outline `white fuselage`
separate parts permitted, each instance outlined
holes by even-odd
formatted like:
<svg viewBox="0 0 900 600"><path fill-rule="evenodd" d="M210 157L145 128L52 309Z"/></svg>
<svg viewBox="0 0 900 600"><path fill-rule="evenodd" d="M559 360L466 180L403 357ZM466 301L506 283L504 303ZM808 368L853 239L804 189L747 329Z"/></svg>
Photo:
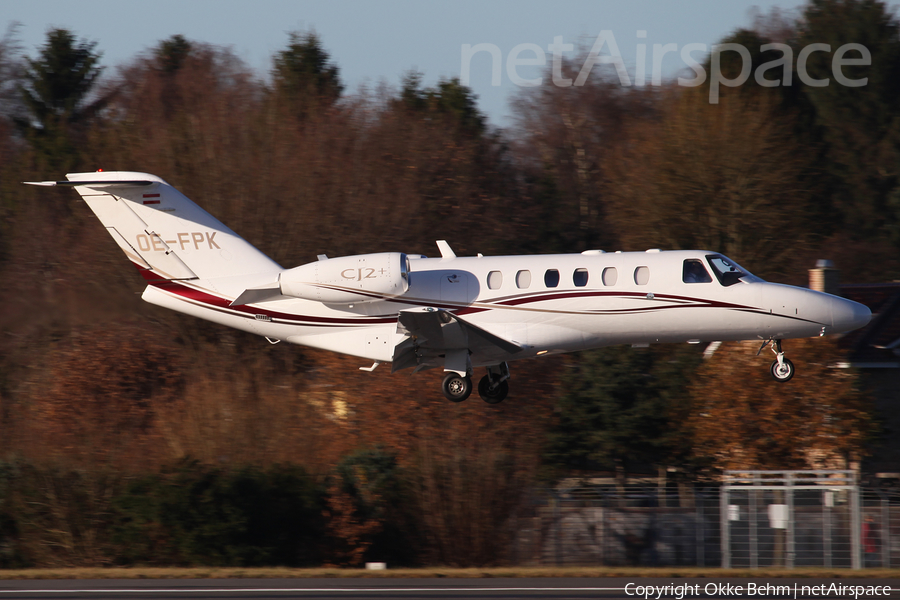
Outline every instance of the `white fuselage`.
<svg viewBox="0 0 900 600"><path fill-rule="evenodd" d="M471 355L472 366L496 364L506 360L620 344L799 338L846 331L865 325L871 316L867 308L852 301L802 288L764 282L750 275L726 287L715 276L708 282L686 283L683 270L685 260L699 260L713 273L707 258L719 254L702 251L641 252L482 257L410 258L409 289L402 296L338 304L284 297L264 302L232 307L228 304L245 289L271 281L278 273L209 280L151 282L142 296L148 302L278 340L339 352L378 362L390 361L395 348L408 334L398 327L399 311L422 306L448 310L496 336L525 348L513 357L499 349Z"/></svg>

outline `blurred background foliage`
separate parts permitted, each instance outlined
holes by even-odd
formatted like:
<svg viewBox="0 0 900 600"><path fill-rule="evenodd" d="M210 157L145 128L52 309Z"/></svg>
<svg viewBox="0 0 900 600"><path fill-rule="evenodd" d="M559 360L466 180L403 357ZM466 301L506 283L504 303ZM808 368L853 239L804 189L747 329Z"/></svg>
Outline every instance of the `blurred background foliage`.
<svg viewBox="0 0 900 600"><path fill-rule="evenodd" d="M364 563L481 565L502 563L512 521L533 488L564 476L676 469L686 479L707 478L737 463L779 468L857 460L873 450L871 409L853 372L814 371L809 389L780 399L753 349L725 345L708 361L698 348L605 349L514 366L516 396L497 407L474 401L452 406L438 396L437 374L360 373L357 360L265 341L140 303L141 281L72 191L21 186L20 181L60 178L71 171L132 170L159 174L287 268L328 256L399 250L433 255L434 238L448 239L459 254L706 248L725 253L767 280L803 285L816 258L831 258L853 283L900 278L900 42L897 17L877 0L812 0L798 14L766 13L722 40L747 44L756 66L780 57L760 48L775 41L793 47L792 83L771 87L753 78L741 87L720 89L719 104L709 104L707 87L621 87L615 74L598 65L584 86L523 88L513 99L514 125L502 130L490 125L470 89L451 78L426 88L421 73L407 73L398 84L348 91L324 41L312 32L292 32L264 75L253 71L229 49L174 35L122 65L102 65L102 44L63 29L53 29L33 56L25 56L11 25L0 40L0 505L0 566L158 564L291 565ZM796 77L796 56L805 44L863 42L872 52L872 66L847 68L848 78L869 77L865 88L811 87ZM835 348L818 340L799 349L794 361L825 365ZM831 77L830 54L818 52L808 62L813 78ZM575 76L587 52L561 64L563 76Z"/></svg>

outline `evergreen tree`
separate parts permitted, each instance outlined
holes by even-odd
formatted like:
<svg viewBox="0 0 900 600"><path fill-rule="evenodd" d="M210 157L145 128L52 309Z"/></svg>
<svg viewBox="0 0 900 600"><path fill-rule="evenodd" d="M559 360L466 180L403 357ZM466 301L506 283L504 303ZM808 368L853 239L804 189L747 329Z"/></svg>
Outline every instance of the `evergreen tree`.
<svg viewBox="0 0 900 600"><path fill-rule="evenodd" d="M154 53L160 68L165 74L172 74L176 72L183 66L184 62L190 54L193 48L192 44L180 34L176 34L170 38L161 42Z"/></svg>
<svg viewBox="0 0 900 600"><path fill-rule="evenodd" d="M799 44L801 48L816 43L830 45L830 51L811 52L806 63L806 71L813 80L829 80L828 85L804 86L805 91L816 111L817 124L822 128L827 147L830 171L836 175L838 185L834 192L835 204L849 231L860 239L884 237L892 231L900 231L900 212L888 200L900 183L900 48L900 23L880 0L812 0L804 11ZM835 54L845 44L861 44L871 56L871 64L846 65L840 68L842 76L866 85L849 86L839 83L833 69ZM845 52L844 60L864 58L862 51L852 49Z"/></svg>
<svg viewBox="0 0 900 600"><path fill-rule="evenodd" d="M549 463L562 468L590 469L613 468L618 470L650 465L661 466L673 464L686 449L680 435L680 417L688 403L687 386L700 361L700 353L690 347L638 349L611 347L583 353L562 380L563 391L558 402L558 418L551 432L545 456Z"/></svg>
<svg viewBox="0 0 900 600"><path fill-rule="evenodd" d="M320 110L331 106L339 99L344 87L340 80L338 67L330 62L330 56L324 49L318 36L312 32L303 34L292 32L287 49L277 52L273 60L273 77L276 91L281 98L292 105L297 116L307 118L315 114Z"/></svg>
<svg viewBox="0 0 900 600"><path fill-rule="evenodd" d="M87 99L102 70L99 64L100 54L95 52L96 42L79 41L67 29L55 29L48 32L47 43L43 46L37 59L26 59L27 65L24 76L25 85L20 88L29 117L17 119L17 123L34 148L53 170L65 169L76 162L78 152L73 138L76 128L80 126L102 106L103 100L88 104Z"/></svg>
<svg viewBox="0 0 900 600"><path fill-rule="evenodd" d="M469 88L461 84L458 78L439 81L437 86L432 88L422 88L422 73L411 71L404 76L400 97L400 101L407 110L432 116L440 115L455 122L459 130L480 136L485 130L485 118L477 108L476 97Z"/></svg>

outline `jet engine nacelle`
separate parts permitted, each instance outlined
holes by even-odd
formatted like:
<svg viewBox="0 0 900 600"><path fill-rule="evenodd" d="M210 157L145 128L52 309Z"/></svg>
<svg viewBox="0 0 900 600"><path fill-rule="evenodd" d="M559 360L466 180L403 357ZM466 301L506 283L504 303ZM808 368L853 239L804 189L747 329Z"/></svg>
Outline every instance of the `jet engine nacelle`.
<svg viewBox="0 0 900 600"><path fill-rule="evenodd" d="M283 272L279 281L282 295L335 304L372 302L404 294L409 289L409 261L405 253L391 252L350 256L326 259L300 266Z"/></svg>

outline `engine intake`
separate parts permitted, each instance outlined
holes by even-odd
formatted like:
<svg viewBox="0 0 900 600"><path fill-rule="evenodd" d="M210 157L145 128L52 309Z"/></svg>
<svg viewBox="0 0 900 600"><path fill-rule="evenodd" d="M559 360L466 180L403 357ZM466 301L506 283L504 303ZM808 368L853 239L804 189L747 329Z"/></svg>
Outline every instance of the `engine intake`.
<svg viewBox="0 0 900 600"><path fill-rule="evenodd" d="M392 252L349 256L322 260L284 271L281 275L279 282L282 295L335 304L374 302L402 295L409 289L409 261L405 253Z"/></svg>

